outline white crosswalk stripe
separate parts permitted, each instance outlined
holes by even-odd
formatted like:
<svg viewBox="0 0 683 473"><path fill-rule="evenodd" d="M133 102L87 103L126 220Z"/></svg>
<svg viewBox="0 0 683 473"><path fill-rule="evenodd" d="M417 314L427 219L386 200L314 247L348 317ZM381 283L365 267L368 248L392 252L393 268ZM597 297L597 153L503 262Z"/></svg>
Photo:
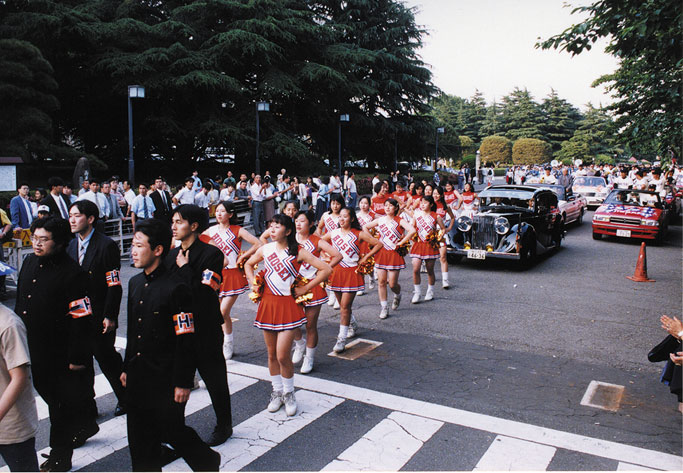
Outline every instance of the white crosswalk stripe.
<svg viewBox="0 0 683 473"><path fill-rule="evenodd" d="M237 471L249 465L303 429L316 423L335 420L320 420L348 400L390 411L387 415L366 430L343 451L331 452L329 463L322 469L332 471L346 470L397 471L403 468L446 423L496 434L494 441L480 450L487 449L478 461L474 470L546 470L559 449L615 460L615 469L622 470L648 469L683 470L683 457L502 419L384 393L309 376L295 375L296 394L299 411L296 416L287 417L283 409L275 413L260 411L234 427L233 436L224 444L215 448L222 456L221 471ZM101 430L82 447L74 451L73 470L82 469L127 447L126 417L115 417L99 424ZM266 367L231 361L228 365L230 389L232 394L260 382L268 382L270 377ZM185 413L189 415L211 406L211 401L205 388L192 392ZM190 467L181 459L166 466L163 471L186 471ZM105 378L100 376L96 389L99 397L112 391ZM455 458L459 452L445 452ZM38 453L48 453L48 447ZM9 471L5 465L0 471Z"/></svg>

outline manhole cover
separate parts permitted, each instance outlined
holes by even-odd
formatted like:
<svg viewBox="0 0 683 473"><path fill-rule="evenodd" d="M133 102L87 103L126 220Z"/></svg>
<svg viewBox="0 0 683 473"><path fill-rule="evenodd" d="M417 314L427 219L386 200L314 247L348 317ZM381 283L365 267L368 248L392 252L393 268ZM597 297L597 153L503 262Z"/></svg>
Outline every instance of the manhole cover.
<svg viewBox="0 0 683 473"><path fill-rule="evenodd" d="M331 352L327 355L348 360L354 360L368 353L381 345L383 343L364 339L357 339L346 345L345 352L340 353Z"/></svg>
<svg viewBox="0 0 683 473"><path fill-rule="evenodd" d="M581 401L581 405L597 408L610 411L618 411L624 391L624 386L597 381L591 381Z"/></svg>

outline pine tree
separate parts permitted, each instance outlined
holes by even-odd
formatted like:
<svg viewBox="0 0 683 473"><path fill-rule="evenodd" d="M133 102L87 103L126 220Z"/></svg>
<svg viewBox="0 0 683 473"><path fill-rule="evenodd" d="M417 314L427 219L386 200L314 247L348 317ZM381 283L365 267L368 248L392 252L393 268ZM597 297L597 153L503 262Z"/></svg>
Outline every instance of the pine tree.
<svg viewBox="0 0 683 473"><path fill-rule="evenodd" d="M502 107L503 129L506 137L514 141L519 138L535 138L545 141L545 137L543 133L543 116L540 107L533 99L528 90L524 89L515 88L511 94L504 97Z"/></svg>
<svg viewBox="0 0 683 473"><path fill-rule="evenodd" d="M555 90L551 88L551 92L542 102L541 107L544 117L544 122L543 131L554 152L559 151L563 142L569 140L573 135L577 128L582 117L580 111L565 100L560 98Z"/></svg>

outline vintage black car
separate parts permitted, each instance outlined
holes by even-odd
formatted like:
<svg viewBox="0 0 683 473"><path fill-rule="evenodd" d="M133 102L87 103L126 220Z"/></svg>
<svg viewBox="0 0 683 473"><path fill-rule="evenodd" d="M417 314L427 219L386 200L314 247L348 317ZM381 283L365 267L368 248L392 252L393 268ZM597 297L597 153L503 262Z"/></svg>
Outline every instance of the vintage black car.
<svg viewBox="0 0 683 473"><path fill-rule="evenodd" d="M511 185L490 186L479 194L480 211L472 217L462 216L456 220L457 231L449 253L452 259L459 259L463 257L480 260L492 258L498 258L518 260L522 266L529 266L537 255L550 249L559 248L564 234L564 226L558 207L558 200L556 194L547 188Z"/></svg>

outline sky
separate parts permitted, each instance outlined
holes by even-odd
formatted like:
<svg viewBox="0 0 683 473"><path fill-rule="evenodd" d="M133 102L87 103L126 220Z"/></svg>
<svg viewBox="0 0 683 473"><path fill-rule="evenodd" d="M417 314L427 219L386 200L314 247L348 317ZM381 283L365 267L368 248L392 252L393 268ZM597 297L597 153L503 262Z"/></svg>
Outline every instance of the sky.
<svg viewBox="0 0 683 473"><path fill-rule="evenodd" d="M597 42L592 49L576 56L557 50L542 50L533 48L539 37L546 39L561 32L573 24L579 23L584 18L577 14L571 15L572 7L582 3L577 0L572 0L571 7L563 7L568 2L561 0L403 0L408 7L416 7L416 23L429 32L423 39L423 48L418 52L432 71L434 84L446 93L465 98L471 97L478 88L489 104L494 100L499 101L516 87L528 89L539 104L554 88L559 96L582 110L589 101L595 106L610 104L612 100L602 86L593 89L590 84L600 76L614 71L618 65L616 59L604 52L607 41Z"/></svg>

